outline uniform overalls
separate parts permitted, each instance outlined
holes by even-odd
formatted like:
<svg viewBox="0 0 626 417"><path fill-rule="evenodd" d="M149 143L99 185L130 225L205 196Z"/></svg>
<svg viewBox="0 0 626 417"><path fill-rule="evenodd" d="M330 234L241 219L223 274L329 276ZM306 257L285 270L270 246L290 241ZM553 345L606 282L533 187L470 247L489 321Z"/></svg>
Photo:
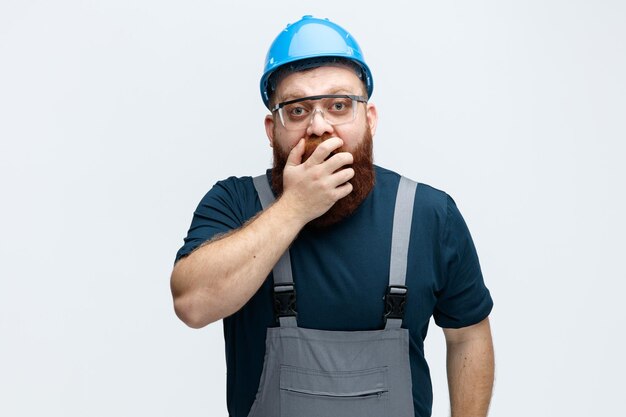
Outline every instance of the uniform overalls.
<svg viewBox="0 0 626 417"><path fill-rule="evenodd" d="M273 269L274 285L274 307L280 326L267 329L265 359L258 391L248 417L414 417L409 351L409 332L401 327L407 292L405 277L416 183L401 176L397 195L393 221L389 285L381 302L385 302L385 328L381 330L363 331L326 331L298 327L296 316L296 297L292 274L289 251L285 252ZM275 200L266 176L254 177L254 184L264 210Z"/></svg>

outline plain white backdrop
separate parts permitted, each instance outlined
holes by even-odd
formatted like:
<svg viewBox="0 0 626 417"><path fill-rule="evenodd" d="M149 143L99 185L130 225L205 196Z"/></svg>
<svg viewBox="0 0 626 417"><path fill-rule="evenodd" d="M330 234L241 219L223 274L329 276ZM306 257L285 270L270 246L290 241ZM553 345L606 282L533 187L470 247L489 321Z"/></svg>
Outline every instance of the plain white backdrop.
<svg viewBox="0 0 626 417"><path fill-rule="evenodd" d="M497 378L490 416L612 416L624 412L623 391L626 371L624 327L626 203L626 4L622 1L397 1L393 2L331 1L300 2L120 1L0 1L0 416L225 416L225 364L221 322L196 331L188 328L173 315L168 276L198 201L215 182L230 175L256 175L270 165L271 155L261 122L266 112L257 89L267 47L284 26L306 14L330 18L347 28L358 41L373 72L380 122L375 141L375 162L452 194L471 229L495 306L491 318L496 350ZM433 416L448 415L443 334L433 323L426 346L435 392Z"/></svg>

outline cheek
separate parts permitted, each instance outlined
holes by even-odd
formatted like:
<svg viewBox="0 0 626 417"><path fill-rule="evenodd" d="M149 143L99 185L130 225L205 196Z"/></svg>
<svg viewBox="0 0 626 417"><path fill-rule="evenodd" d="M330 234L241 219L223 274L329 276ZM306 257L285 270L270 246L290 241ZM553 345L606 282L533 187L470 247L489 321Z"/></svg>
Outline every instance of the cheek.
<svg viewBox="0 0 626 417"><path fill-rule="evenodd" d="M292 133L281 129L275 126L273 130L273 142L272 146L274 147L278 146L283 152L289 153L293 148L297 144L301 137Z"/></svg>
<svg viewBox="0 0 626 417"><path fill-rule="evenodd" d="M355 128L347 130L341 132L337 132L337 136L339 136L344 142L343 148L348 151L354 151L362 141L365 133L365 128Z"/></svg>

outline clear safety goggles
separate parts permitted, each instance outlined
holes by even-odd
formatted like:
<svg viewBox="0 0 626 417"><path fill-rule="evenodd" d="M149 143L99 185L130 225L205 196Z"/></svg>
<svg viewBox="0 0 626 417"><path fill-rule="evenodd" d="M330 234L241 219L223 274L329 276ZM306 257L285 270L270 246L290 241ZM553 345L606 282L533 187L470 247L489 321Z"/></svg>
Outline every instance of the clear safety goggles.
<svg viewBox="0 0 626 417"><path fill-rule="evenodd" d="M285 129L290 130L303 130L311 124L316 113L319 112L326 122L334 126L353 122L356 117L357 106L359 102L366 103L368 98L355 95L340 95L333 94L329 95L319 95L300 98L279 103L270 110L273 112L278 112L281 122Z"/></svg>

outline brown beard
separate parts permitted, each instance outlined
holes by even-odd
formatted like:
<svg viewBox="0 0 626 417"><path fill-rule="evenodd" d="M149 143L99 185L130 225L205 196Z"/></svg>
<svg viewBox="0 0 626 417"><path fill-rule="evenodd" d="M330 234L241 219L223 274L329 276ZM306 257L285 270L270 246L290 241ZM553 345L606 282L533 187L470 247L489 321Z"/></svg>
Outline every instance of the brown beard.
<svg viewBox="0 0 626 417"><path fill-rule="evenodd" d="M333 225L350 216L366 198L374 186L375 182L375 176L373 164L373 144L371 132L368 127L360 143L352 153L354 162L351 166L355 172L354 177L349 181L353 187L351 193L339 200L324 214L308 223L307 227L318 228L323 228ZM283 171L289 154L278 146L273 146L273 153L274 159L272 171L272 188L279 197L283 191ZM302 162L306 161L320 143L332 137L326 134L320 137L316 136L307 138ZM347 151L342 147L331 153L331 157L334 153Z"/></svg>

